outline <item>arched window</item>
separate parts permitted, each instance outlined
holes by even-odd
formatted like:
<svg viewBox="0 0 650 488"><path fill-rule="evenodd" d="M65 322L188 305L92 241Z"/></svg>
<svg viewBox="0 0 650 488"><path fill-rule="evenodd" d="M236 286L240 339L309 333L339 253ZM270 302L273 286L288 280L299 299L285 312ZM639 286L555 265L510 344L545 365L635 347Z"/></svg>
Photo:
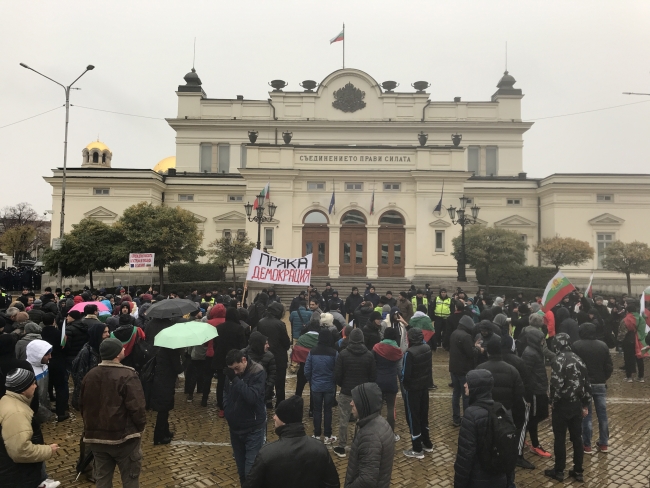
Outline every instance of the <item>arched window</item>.
<svg viewBox="0 0 650 488"><path fill-rule="evenodd" d="M106 155L104 152L102 155L102 163L106 163Z"/></svg>
<svg viewBox="0 0 650 488"><path fill-rule="evenodd" d="M366 220L364 216L361 212L355 210L351 210L345 214L341 220L341 224L346 225L366 225Z"/></svg>
<svg viewBox="0 0 650 488"><path fill-rule="evenodd" d="M388 211L382 215L379 221L379 225L404 225L404 220L401 214L395 211Z"/></svg>
<svg viewBox="0 0 650 488"><path fill-rule="evenodd" d="M97 152L93 152L93 163L98 163L99 161L99 153Z"/></svg>
<svg viewBox="0 0 650 488"><path fill-rule="evenodd" d="M318 211L310 211L304 218L304 224L328 224L328 219L322 212Z"/></svg>

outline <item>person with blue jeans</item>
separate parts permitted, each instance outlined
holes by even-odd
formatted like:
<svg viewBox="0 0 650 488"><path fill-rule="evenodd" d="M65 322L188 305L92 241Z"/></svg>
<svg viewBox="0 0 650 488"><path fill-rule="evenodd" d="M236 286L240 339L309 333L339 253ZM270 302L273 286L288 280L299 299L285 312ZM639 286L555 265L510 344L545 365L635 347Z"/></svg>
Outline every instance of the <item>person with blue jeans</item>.
<svg viewBox="0 0 650 488"><path fill-rule="evenodd" d="M320 439L322 422L324 416L324 444L331 444L338 439L332 435L332 410L334 403L336 391L335 374L335 366L338 353L334 347L334 340L333 336L328 328L320 328L317 345L311 349L307 358L304 369L305 378L309 381L313 407L313 415L314 433L312 437Z"/></svg>
<svg viewBox="0 0 650 488"><path fill-rule="evenodd" d="M610 378L613 371L613 364L609 350L605 342L598 340L598 327L595 323L586 322L579 327L580 340L573 343L573 350L583 361L587 368L593 400L599 425L599 439L596 443L597 449L604 453L608 452L609 432L606 405L606 392L607 388L606 381ZM591 439L593 433L592 410L592 401L588 405L588 415L582 419L582 433L584 453L588 455L593 454Z"/></svg>
<svg viewBox="0 0 650 488"><path fill-rule="evenodd" d="M226 378L224 389L223 405L230 432L230 439L241 484L243 485L247 474L253 466L254 461L264 442L267 418L265 404L266 373L261 365L249 360L241 350L233 349L227 353L225 360L227 365L223 371Z"/></svg>
<svg viewBox="0 0 650 488"><path fill-rule="evenodd" d="M452 424L456 427L460 427L461 421L460 408L459 404L462 396L463 408L463 413L469 406L469 401L464 388L467 373L474 368L474 364L477 351L473 339L474 322L471 317L465 315L460 320L457 329L453 331L449 340L449 370L452 382L453 389L452 398Z"/></svg>

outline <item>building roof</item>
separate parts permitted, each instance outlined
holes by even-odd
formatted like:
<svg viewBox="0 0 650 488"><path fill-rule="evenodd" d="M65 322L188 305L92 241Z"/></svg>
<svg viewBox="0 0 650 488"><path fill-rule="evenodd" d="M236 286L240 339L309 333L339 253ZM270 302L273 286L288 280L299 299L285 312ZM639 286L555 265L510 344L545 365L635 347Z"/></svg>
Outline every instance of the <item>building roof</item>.
<svg viewBox="0 0 650 488"><path fill-rule="evenodd" d="M176 156L171 156L165 158L161 160L153 167L153 171L161 173L166 171L171 168L176 168Z"/></svg>
<svg viewBox="0 0 650 488"><path fill-rule="evenodd" d="M89 150L89 151L93 149L97 149L100 151L108 150L110 153L110 149L103 143L98 140L90 143L85 148Z"/></svg>

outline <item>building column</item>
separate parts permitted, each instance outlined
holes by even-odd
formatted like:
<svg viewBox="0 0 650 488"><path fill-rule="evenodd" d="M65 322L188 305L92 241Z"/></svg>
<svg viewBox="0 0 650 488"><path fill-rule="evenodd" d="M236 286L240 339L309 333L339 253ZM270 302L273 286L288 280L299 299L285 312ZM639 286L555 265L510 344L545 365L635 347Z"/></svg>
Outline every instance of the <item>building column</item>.
<svg viewBox="0 0 650 488"><path fill-rule="evenodd" d="M366 252L367 260L367 277L370 279L374 279L378 278L378 235L379 225L367 225L367 248Z"/></svg>
<svg viewBox="0 0 650 488"><path fill-rule="evenodd" d="M303 224L293 224L292 227L293 234L292 237L292 250L290 254L293 256L303 256L302 243L302 234Z"/></svg>
<svg viewBox="0 0 650 488"><path fill-rule="evenodd" d="M412 279L415 275L415 268L418 256L416 226L414 225L405 225L405 247L404 251L405 267L405 277Z"/></svg>
<svg viewBox="0 0 650 488"><path fill-rule="evenodd" d="M340 266L340 232L341 224L328 224L329 236L329 278L334 279L339 278Z"/></svg>

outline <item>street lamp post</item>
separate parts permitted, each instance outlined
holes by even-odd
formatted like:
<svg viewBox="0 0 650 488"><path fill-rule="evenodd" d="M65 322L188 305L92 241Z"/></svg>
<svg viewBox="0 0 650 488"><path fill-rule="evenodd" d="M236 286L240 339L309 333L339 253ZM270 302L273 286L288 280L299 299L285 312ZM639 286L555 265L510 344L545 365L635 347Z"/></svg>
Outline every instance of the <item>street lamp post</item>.
<svg viewBox="0 0 650 488"><path fill-rule="evenodd" d="M62 185L61 208L59 240L63 237L64 231L65 209L65 195L66 187L67 165L68 128L69 123L70 91L75 83L87 72L94 69L94 65L88 65L83 73L76 78L73 82L66 86L43 74L23 63L20 63L21 66L34 72L55 83L63 88L65 93L65 110L66 108L65 123L64 150ZM62 288L63 279L61 262L58 266L57 286Z"/></svg>
<svg viewBox="0 0 650 488"><path fill-rule="evenodd" d="M466 282L467 280L465 267L466 261L465 232L465 226L476 223L480 208L476 204L471 207L471 217L466 215L466 207L469 199L463 195L460 199L460 208L456 209L453 205L448 208L448 212L453 224L457 224L461 226L461 259L459 264L458 277L458 282Z"/></svg>
<svg viewBox="0 0 650 488"><path fill-rule="evenodd" d="M264 205L265 195L260 193L257 197L257 205L256 214L253 216L253 209L254 205L248 202L244 205L247 218L249 222L257 222L258 229L257 244L257 250L261 249L261 224L264 222L272 222L277 206L272 203L269 203L268 208L268 216L264 216L265 209Z"/></svg>

